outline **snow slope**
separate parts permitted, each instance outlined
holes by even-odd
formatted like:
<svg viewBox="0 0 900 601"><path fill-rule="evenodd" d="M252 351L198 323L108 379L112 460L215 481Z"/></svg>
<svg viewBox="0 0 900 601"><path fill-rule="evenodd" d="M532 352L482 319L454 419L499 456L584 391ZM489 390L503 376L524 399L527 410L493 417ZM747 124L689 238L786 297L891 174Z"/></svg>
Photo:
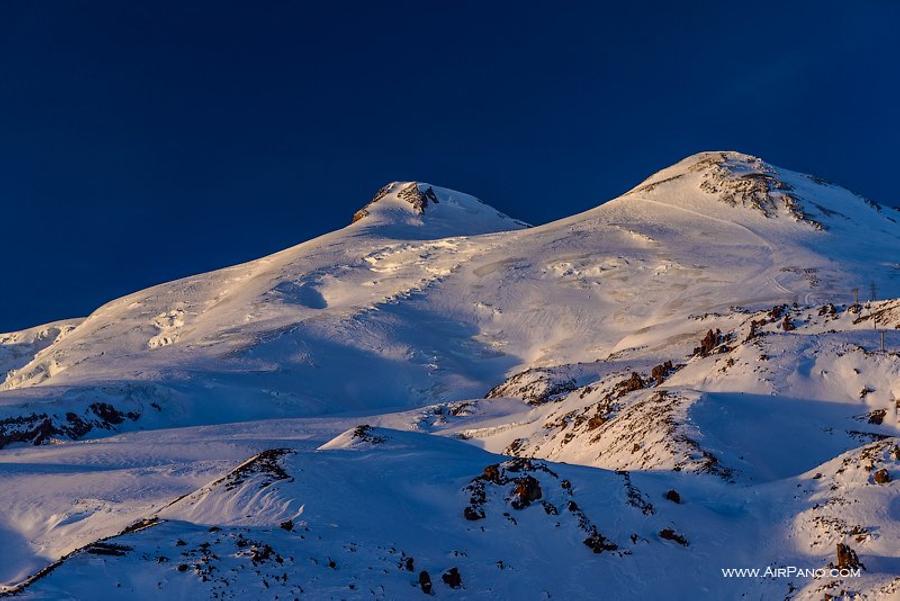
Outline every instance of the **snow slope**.
<svg viewBox="0 0 900 601"><path fill-rule="evenodd" d="M390 183L354 215L350 226L256 261L150 288L104 305L87 318L0 336L0 502L0 539L12 552L0 580L34 598L204 597L229 598L417 598L423 594L419 571L427 570L436 595L469 598L646 598L663 593L675 598L814 598L848 592L889 600L900 591L897 408L900 389L900 307L900 292L900 214L817 178L780 169L738 152L696 154L656 174L622 196L582 214L531 228L464 194L416 182ZM850 545L866 568L860 578L724 578L720 568L782 566L819 568L836 559L837 543Z"/></svg>

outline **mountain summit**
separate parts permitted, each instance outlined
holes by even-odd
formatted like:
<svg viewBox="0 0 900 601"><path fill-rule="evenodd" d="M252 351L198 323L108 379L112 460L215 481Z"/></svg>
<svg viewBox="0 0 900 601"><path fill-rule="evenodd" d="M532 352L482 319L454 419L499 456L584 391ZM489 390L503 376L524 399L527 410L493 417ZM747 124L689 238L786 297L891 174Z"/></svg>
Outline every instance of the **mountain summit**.
<svg viewBox="0 0 900 601"><path fill-rule="evenodd" d="M392 182L382 187L369 203L355 213L351 222L369 229L377 228L395 235L399 233L424 237L463 235L474 235L528 227L525 223L511 218L485 204L473 196L452 190L417 182Z"/></svg>
<svg viewBox="0 0 900 601"><path fill-rule="evenodd" d="M767 219L787 219L820 230L833 226L842 227L854 222L861 227L871 227L895 233L900 213L892 209L888 209L820 178L791 171L773 166L757 157L733 151L701 152L686 158L672 166L658 172L628 192L624 197L635 196L691 210L703 210L708 213L740 220L739 214L720 211L722 207L738 208Z"/></svg>

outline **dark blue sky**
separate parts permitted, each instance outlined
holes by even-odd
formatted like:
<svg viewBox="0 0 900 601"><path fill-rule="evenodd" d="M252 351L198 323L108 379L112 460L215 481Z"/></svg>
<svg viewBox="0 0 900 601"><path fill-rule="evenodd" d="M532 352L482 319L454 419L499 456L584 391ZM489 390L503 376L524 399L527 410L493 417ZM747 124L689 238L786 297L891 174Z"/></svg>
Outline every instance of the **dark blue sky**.
<svg viewBox="0 0 900 601"><path fill-rule="evenodd" d="M514 216L536 224L581 211L619 194L655 170L700 150L731 148L759 155L775 164L821 175L883 203L900 204L897 190L900 89L900 3L890 0L783 2L413 2L28 2L0 4L0 206L2 210L0 332L89 312L104 301L152 284L261 256L341 226L385 181L415 178L468 192Z"/></svg>

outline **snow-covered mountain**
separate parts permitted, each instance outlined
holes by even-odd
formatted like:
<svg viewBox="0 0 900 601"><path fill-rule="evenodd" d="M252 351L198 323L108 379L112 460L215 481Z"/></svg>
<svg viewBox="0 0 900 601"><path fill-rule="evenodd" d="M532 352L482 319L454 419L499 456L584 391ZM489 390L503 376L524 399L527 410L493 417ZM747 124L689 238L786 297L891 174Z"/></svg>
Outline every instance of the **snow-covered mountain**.
<svg viewBox="0 0 900 601"><path fill-rule="evenodd" d="M837 186L733 151L691 156L591 211L532 228L463 193L416 182L388 184L341 229L253 262L164 284L110 302L87 317L0 336L0 520L0 540L12 551L0 571L0 581L35 598L148 597L165 594L237 598L417 598L425 592L462 598L686 598L818 598L859 593L888 600L900 593L900 484L897 412L900 381L900 214ZM860 577L723 577L722 568L822 568L866 564Z"/></svg>

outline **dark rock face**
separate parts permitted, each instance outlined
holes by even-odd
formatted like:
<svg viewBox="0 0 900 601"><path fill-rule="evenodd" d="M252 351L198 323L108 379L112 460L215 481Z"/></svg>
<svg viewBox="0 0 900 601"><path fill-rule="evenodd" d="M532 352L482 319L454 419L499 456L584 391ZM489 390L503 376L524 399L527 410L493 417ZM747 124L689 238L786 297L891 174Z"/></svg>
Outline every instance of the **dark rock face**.
<svg viewBox="0 0 900 601"><path fill-rule="evenodd" d="M453 567L448 570L442 574L442 581L452 588L456 589L462 587L462 579L457 567Z"/></svg>
<svg viewBox="0 0 900 601"><path fill-rule="evenodd" d="M433 589L431 580L430 576L428 572L423 570L419 573L418 580L419 585L422 591L426 594L432 594Z"/></svg>
<svg viewBox="0 0 900 601"><path fill-rule="evenodd" d="M674 370L674 369L671 359L662 364L653 367L651 371L651 377L655 382L657 386L661 385L665 380Z"/></svg>
<svg viewBox="0 0 900 601"><path fill-rule="evenodd" d="M855 551L847 545L839 542L836 549L836 568L841 569L854 569L863 567Z"/></svg>
<svg viewBox="0 0 900 601"><path fill-rule="evenodd" d="M700 346L696 347L693 352L694 355L704 357L708 356L720 345L724 342L724 338L719 328L714 331L710 329L701 341Z"/></svg>
<svg viewBox="0 0 900 601"><path fill-rule="evenodd" d="M882 425L883 421L887 414L887 410L883 409L872 410L868 415L868 423L876 425Z"/></svg>
<svg viewBox="0 0 900 601"><path fill-rule="evenodd" d="M410 182L398 191L397 197L411 204L416 212L420 215L424 214L426 208L429 203L435 204L439 204L439 200L431 185L423 191L419 189L419 184L415 182ZM354 213L351 223L361 220L370 214L369 208L395 189L398 184L395 182L386 185L379 189L370 201L362 208Z"/></svg>
<svg viewBox="0 0 900 601"><path fill-rule="evenodd" d="M539 481L529 474L515 480L515 486L511 503L512 507L516 509L522 509L528 506L533 502L542 498L542 492Z"/></svg>
<svg viewBox="0 0 900 601"><path fill-rule="evenodd" d="M482 475L483 479L496 484L501 484L501 476L500 469L498 464L492 464L485 467Z"/></svg>
<svg viewBox="0 0 900 601"><path fill-rule="evenodd" d="M123 412L108 403L96 402L89 405L83 413L67 412L64 420L59 416L41 413L12 417L0 420L0 448L15 443L30 443L36 445L45 444L55 437L77 439L96 429L108 430L129 420L137 421L142 415L137 412Z"/></svg>
<svg viewBox="0 0 900 601"><path fill-rule="evenodd" d="M645 388L645 382L637 372L632 372L629 377L616 385L616 389L618 396L622 396L625 394Z"/></svg>
<svg viewBox="0 0 900 601"><path fill-rule="evenodd" d="M676 490L672 489L665 493L664 497L668 500L677 504L681 504L681 498L679 493Z"/></svg>

